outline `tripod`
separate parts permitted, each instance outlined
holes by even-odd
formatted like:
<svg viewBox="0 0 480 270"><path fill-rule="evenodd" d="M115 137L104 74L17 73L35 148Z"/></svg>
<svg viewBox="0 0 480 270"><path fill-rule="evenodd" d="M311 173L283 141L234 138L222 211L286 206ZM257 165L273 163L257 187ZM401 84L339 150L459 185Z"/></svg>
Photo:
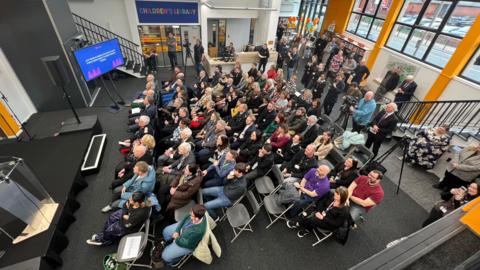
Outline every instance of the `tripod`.
<svg viewBox="0 0 480 270"><path fill-rule="evenodd" d="M341 110L341 113L339 117L334 121L337 123L339 123L344 130L347 128L348 123L350 116L351 115L349 111L349 107L345 105L341 105L346 108Z"/></svg>
<svg viewBox="0 0 480 270"><path fill-rule="evenodd" d="M25 133L31 142L32 139L33 141L34 136L31 136L31 135L20 120L11 107L6 96L0 91L1 98L4 102L8 108L10 112L14 117L19 124L20 124L21 128ZM13 129L3 116L2 114L2 119L6 122L10 130L14 133L17 140L18 141L22 140L16 135L16 134Z"/></svg>
<svg viewBox="0 0 480 270"><path fill-rule="evenodd" d="M400 141L398 141L390 148L380 156L375 159L374 161L380 166L382 166L380 164L384 162L386 158L392 154L397 148L402 147L402 161L399 176L396 190L396 194L398 195L400 188L405 162L406 155L408 150L409 141L409 137L402 137Z"/></svg>

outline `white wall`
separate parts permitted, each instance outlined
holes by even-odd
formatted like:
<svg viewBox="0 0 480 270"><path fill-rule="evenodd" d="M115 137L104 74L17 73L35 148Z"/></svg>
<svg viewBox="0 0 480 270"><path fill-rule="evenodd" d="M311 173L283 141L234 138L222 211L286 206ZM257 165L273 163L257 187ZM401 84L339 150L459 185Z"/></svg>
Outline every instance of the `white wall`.
<svg viewBox="0 0 480 270"><path fill-rule="evenodd" d="M298 14L300 6L301 1L299 0L282 0L281 3L280 13L279 16L282 17L298 16Z"/></svg>
<svg viewBox="0 0 480 270"><path fill-rule="evenodd" d="M480 100L480 85L479 85L458 77L454 77L450 82L438 100Z"/></svg>
<svg viewBox="0 0 480 270"><path fill-rule="evenodd" d="M258 45L265 43L269 44L269 48L273 48L276 36L276 32L278 25L278 20L280 12L281 4L281 0L270 0L270 8L276 9L271 11L259 11L259 16L256 23L254 33L254 44Z"/></svg>
<svg viewBox="0 0 480 270"><path fill-rule="evenodd" d="M414 94L419 100L423 100L424 97L430 89L432 85L437 78L440 73L440 70L431 66L418 61L393 51L387 48L382 48L377 58L368 81L368 85L372 90L376 90L376 89L388 70L386 68L387 63L392 59L397 62L404 62L408 63L417 67L417 73L413 76L415 76L415 81L418 86ZM460 100L460 95L459 98L455 98Z"/></svg>
<svg viewBox="0 0 480 270"><path fill-rule="evenodd" d="M226 44L233 42L236 51L243 51L242 49L248 44L249 38L251 19L235 19L231 18L226 20Z"/></svg>
<svg viewBox="0 0 480 270"><path fill-rule="evenodd" d="M23 122L27 121L31 115L37 111L20 81L19 80L3 52L0 47L0 91L5 95L8 100L9 104L12 108L19 119ZM37 89L40 91L42 89Z"/></svg>

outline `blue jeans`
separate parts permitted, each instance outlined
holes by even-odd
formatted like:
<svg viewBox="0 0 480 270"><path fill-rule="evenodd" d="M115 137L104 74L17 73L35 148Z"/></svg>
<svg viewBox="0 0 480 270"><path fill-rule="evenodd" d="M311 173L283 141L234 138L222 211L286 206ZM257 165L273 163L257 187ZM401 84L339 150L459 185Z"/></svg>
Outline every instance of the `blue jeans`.
<svg viewBox="0 0 480 270"><path fill-rule="evenodd" d="M295 68L288 68L287 66L287 79L286 77L287 82L291 80L290 79L294 72Z"/></svg>
<svg viewBox="0 0 480 270"><path fill-rule="evenodd" d="M214 199L210 200L205 203L204 202L204 206L207 210L210 216L215 219L217 216L215 209L223 207L227 207L232 205L232 203L229 198L225 195L223 191L224 187L222 186L214 186L216 187L211 187L203 189L202 192L205 200L209 197L214 197Z"/></svg>
<svg viewBox="0 0 480 270"><path fill-rule="evenodd" d="M202 70L203 70L202 64L201 60L200 62L195 62L195 69L197 73L198 76L200 72Z"/></svg>
<svg viewBox="0 0 480 270"><path fill-rule="evenodd" d="M162 253L162 259L169 265L175 264L177 262L184 256L192 252L192 250L178 246L174 240L172 243L165 247L165 248ZM166 241L169 242L173 240L172 235L175 231L179 223L175 223L164 228L163 232L163 236Z"/></svg>
<svg viewBox="0 0 480 270"><path fill-rule="evenodd" d="M299 200L295 202L293 206L289 211L289 216L291 217L295 217L301 212L303 208L307 206L311 203L315 201L316 198L313 198L303 193Z"/></svg>
<svg viewBox="0 0 480 270"><path fill-rule="evenodd" d="M365 208L351 201L350 202L350 214L352 218L353 221L356 222L360 219L360 217L364 215L366 212Z"/></svg>

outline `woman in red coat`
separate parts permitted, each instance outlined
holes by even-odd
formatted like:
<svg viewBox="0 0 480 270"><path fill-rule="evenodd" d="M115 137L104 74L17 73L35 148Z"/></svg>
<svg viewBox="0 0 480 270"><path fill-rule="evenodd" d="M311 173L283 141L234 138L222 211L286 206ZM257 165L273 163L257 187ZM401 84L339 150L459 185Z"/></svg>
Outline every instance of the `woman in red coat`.
<svg viewBox="0 0 480 270"><path fill-rule="evenodd" d="M284 147L290 142L291 138L290 134L288 132L288 128L286 125L282 124L274 132L269 140L271 145L274 150L279 149Z"/></svg>

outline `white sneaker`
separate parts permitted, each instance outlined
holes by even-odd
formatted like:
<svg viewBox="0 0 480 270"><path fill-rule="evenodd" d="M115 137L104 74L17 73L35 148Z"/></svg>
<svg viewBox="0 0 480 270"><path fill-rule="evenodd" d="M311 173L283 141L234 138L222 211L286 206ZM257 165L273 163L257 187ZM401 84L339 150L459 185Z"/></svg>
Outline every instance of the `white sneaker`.
<svg viewBox="0 0 480 270"><path fill-rule="evenodd" d="M98 235L97 234L93 234L90 240L94 240L95 241Z"/></svg>
<svg viewBox="0 0 480 270"><path fill-rule="evenodd" d="M112 210L113 208L112 209L111 205L108 205L104 207L104 209L103 207L101 211L104 213L106 213Z"/></svg>
<svg viewBox="0 0 480 270"><path fill-rule="evenodd" d="M86 243L90 245L101 246L102 244L103 243L93 240L90 239L86 240Z"/></svg>

